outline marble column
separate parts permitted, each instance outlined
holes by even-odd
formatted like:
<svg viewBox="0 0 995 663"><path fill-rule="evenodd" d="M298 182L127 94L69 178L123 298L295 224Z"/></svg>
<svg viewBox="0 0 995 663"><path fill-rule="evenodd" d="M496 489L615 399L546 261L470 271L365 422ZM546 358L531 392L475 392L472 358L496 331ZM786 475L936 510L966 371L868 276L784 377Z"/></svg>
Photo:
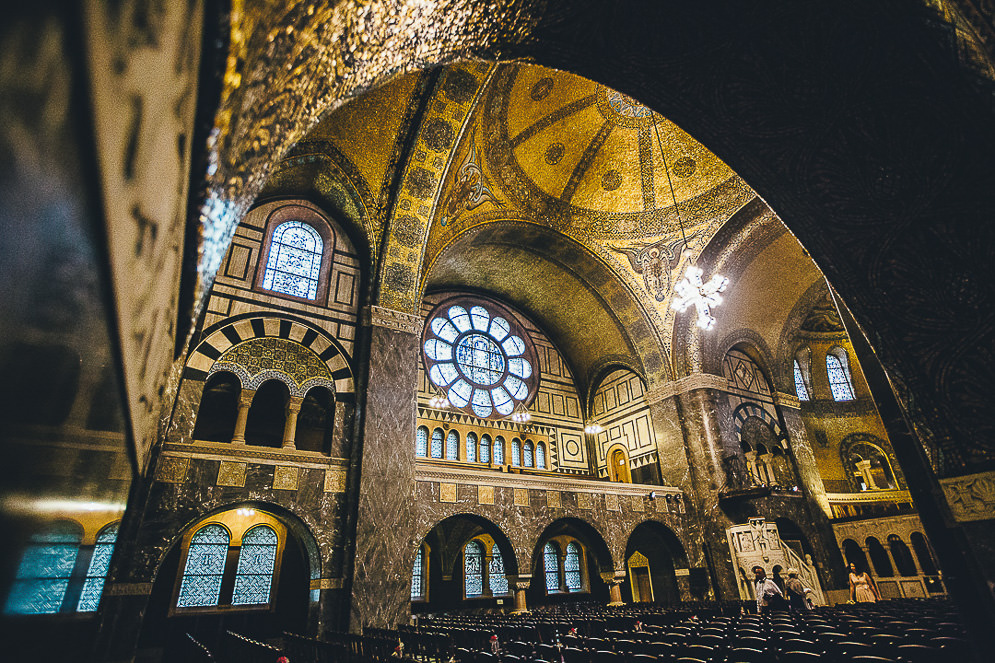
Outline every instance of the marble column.
<svg viewBox="0 0 995 663"><path fill-rule="evenodd" d="M296 450L295 440L298 417L303 403L303 398L299 397L290 397L286 407L286 418L282 446L285 449Z"/></svg>
<svg viewBox="0 0 995 663"><path fill-rule="evenodd" d="M531 575L520 575L518 576L507 576L514 593L514 598L515 604L511 614L525 614L529 613L526 597L526 591L529 587L532 579Z"/></svg>
<svg viewBox="0 0 995 663"><path fill-rule="evenodd" d="M350 616L350 631L359 632L365 625L382 628L392 628L409 620L411 567L418 542L414 540L414 530L415 468L413 447L416 431L416 388L419 342L422 325L421 317L371 305L364 312L364 322L369 328L369 353L361 441L354 455L361 469L358 484L355 543L353 555Z"/></svg>
<svg viewBox="0 0 995 663"><path fill-rule="evenodd" d="M873 479L871 472L871 460L863 460L856 463L857 468L864 480L865 486L869 489L873 489L877 487Z"/></svg>
<svg viewBox="0 0 995 663"><path fill-rule="evenodd" d="M249 412L255 392L254 390L243 389L239 397L238 410L232 444L246 444L245 434L248 416Z"/></svg>
<svg viewBox="0 0 995 663"><path fill-rule="evenodd" d="M621 596L621 585L626 579L627 575L625 570L615 570L617 571L606 573L602 573L601 578L609 587L610 596L608 606L610 607L626 605Z"/></svg>

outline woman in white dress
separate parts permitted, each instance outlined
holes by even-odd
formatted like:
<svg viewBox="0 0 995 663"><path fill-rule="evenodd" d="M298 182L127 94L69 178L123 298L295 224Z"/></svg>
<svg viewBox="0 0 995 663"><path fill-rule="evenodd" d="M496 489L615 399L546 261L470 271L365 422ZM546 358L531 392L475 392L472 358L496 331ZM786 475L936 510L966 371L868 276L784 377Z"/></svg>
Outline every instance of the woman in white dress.
<svg viewBox="0 0 995 663"><path fill-rule="evenodd" d="M851 601L858 603L865 602L875 602L880 600L880 595L875 584L867 572L858 573L855 563L850 563L849 567L850 597Z"/></svg>

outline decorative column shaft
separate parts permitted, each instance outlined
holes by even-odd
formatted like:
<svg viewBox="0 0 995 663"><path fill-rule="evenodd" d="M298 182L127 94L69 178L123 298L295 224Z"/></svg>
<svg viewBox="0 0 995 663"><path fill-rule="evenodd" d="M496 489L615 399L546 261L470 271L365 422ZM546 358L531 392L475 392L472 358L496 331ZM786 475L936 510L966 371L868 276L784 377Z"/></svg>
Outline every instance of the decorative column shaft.
<svg viewBox="0 0 995 663"><path fill-rule="evenodd" d="M525 614L529 612L526 599L526 591L529 587L531 582L531 576L520 575L518 576L508 576L509 582L513 589L515 604L511 614Z"/></svg>
<svg viewBox="0 0 995 663"><path fill-rule="evenodd" d="M243 389L240 394L234 434L232 440L232 444L246 444L245 434L248 416L249 412L255 392L254 390L249 390Z"/></svg>
<svg viewBox="0 0 995 663"><path fill-rule="evenodd" d="M295 441L298 416L302 406L303 398L299 397L290 397L286 407L286 419L282 445L283 449L296 449Z"/></svg>

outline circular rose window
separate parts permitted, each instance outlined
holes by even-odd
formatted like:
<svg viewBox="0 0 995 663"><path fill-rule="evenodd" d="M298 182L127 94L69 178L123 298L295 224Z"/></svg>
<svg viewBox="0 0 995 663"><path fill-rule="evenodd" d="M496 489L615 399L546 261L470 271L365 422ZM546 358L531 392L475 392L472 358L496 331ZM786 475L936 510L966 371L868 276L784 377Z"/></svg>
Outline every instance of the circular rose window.
<svg viewBox="0 0 995 663"><path fill-rule="evenodd" d="M472 413L481 418L501 418L511 415L519 403L527 403L535 390L537 380L534 369L535 353L527 335L513 321L513 317L492 303L483 304L460 299L443 303L432 312L425 330L423 347L426 368L431 382L445 392L452 406Z"/></svg>

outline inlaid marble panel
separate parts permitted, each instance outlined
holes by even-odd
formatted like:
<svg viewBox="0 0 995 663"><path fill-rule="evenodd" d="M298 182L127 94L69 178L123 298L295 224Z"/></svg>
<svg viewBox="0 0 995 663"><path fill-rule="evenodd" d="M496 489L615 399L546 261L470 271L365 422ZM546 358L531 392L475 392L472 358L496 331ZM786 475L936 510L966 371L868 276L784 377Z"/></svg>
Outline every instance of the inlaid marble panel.
<svg viewBox="0 0 995 663"><path fill-rule="evenodd" d="M546 501L547 507L554 508L561 508L561 495L559 491L549 490L551 491L546 491Z"/></svg>
<svg viewBox="0 0 995 663"><path fill-rule="evenodd" d="M296 490L298 486L299 468L292 466L276 466L274 469L273 488L280 490Z"/></svg>
<svg viewBox="0 0 995 663"><path fill-rule="evenodd" d="M165 456L160 458L156 470L155 478L159 481L169 483L182 483L185 479L190 462L188 458L182 458Z"/></svg>
<svg viewBox="0 0 995 663"><path fill-rule="evenodd" d="M325 472L324 487L324 492L345 492L346 488L346 480L347 474L344 469L330 469Z"/></svg>
<svg viewBox="0 0 995 663"><path fill-rule="evenodd" d="M494 505L495 501L495 488L492 486L486 486L482 485L478 487L478 504L483 505Z"/></svg>
<svg viewBox="0 0 995 663"><path fill-rule="evenodd" d="M577 504L578 508L583 509L592 509L593 507L592 500L592 495L589 493L577 493Z"/></svg>
<svg viewBox="0 0 995 663"><path fill-rule="evenodd" d="M514 488L514 502L515 506L529 506L529 494L527 489L521 488Z"/></svg>
<svg viewBox="0 0 995 663"><path fill-rule="evenodd" d="M246 468L247 464L243 462L225 461L221 461L219 468L217 480L217 485L221 486L244 487L245 483Z"/></svg>
<svg viewBox="0 0 995 663"><path fill-rule="evenodd" d="M453 503L457 502L457 484L453 483L440 483L439 488L440 502L449 503Z"/></svg>

